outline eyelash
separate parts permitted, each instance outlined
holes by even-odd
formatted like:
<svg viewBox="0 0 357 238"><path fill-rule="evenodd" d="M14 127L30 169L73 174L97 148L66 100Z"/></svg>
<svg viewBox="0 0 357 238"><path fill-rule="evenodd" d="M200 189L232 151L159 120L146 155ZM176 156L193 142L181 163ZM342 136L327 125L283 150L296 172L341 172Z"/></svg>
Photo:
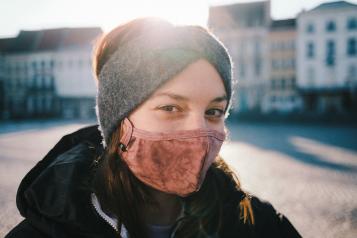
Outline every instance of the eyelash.
<svg viewBox="0 0 357 238"><path fill-rule="evenodd" d="M175 107L176 109L176 106L172 105L168 105L160 107L160 109L171 108ZM165 110L163 111L171 112L173 111Z"/></svg>
<svg viewBox="0 0 357 238"><path fill-rule="evenodd" d="M165 110L163 109L168 108L173 108L173 107L177 108L177 106L171 105L167 105L159 108L164 110L163 111L171 113L175 113L176 112ZM214 108L209 110L217 110L220 114L214 117L220 117L224 115L224 111L220 109Z"/></svg>
<svg viewBox="0 0 357 238"><path fill-rule="evenodd" d="M219 116L218 114L217 117L222 117L224 115L224 111L220 109L209 109L211 110L215 110L219 112Z"/></svg>

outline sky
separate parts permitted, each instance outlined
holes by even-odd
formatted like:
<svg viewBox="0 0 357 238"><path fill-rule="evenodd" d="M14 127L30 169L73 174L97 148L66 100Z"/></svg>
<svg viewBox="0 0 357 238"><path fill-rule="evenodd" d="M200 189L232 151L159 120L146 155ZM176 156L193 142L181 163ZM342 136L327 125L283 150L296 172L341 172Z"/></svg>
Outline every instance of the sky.
<svg viewBox="0 0 357 238"><path fill-rule="evenodd" d="M0 38L13 37L17 35L20 30L33 30L64 27L80 27L97 26L101 27L104 31L108 31L118 25L136 17L147 16L159 16L177 24L197 24L206 26L208 15L208 7L214 5L221 5L242 2L253 2L248 0L102 0L98 1L90 0L0 0ZM271 0L271 14L273 19L281 19L294 17L303 9L308 10L326 1L327 0ZM349 0L349 2L357 4L357 0Z"/></svg>

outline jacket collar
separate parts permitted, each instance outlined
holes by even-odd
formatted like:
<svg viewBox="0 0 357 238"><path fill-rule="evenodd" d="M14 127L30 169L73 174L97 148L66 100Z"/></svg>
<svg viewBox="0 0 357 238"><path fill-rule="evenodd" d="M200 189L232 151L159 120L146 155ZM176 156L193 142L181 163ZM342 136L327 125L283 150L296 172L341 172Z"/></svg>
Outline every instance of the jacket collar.
<svg viewBox="0 0 357 238"><path fill-rule="evenodd" d="M113 237L115 231L103 221L96 213L90 201L92 170L92 165L94 158L102 152L101 136L97 125L94 125L82 128L70 134L65 135L61 139L26 175L21 182L17 194L16 202L21 215L27 219L36 229L49 236L58 237L64 237L87 236L84 234L92 234L92 237Z"/></svg>
<svg viewBox="0 0 357 238"><path fill-rule="evenodd" d="M91 196L91 201L96 211L102 218L104 220L110 225L117 231L118 231L118 219L114 216L108 214L103 211L101 207L100 203L95 193L92 193ZM183 205L180 213L175 222L175 226L171 235L171 237L175 237L174 236L177 226L179 223L184 217L185 213L184 212L184 207ZM120 234L122 238L129 238L129 235L127 230L123 224L122 225Z"/></svg>
<svg viewBox="0 0 357 238"><path fill-rule="evenodd" d="M111 237L115 236L115 230L111 224L117 224L115 218L108 216L103 212L92 193L90 186L92 166L94 159L102 153L104 149L101 143L102 139L100 132L97 125L94 125L82 128L70 134L63 136L59 142L48 152L44 158L37 163L35 167L31 169L21 182L17 194L16 202L21 215L28 219L32 225L42 232L57 237L66 237L83 236L88 233L93 237ZM227 204L234 206L243 198L241 192L237 190L232 195L228 196ZM176 229L184 216L184 207L175 225ZM125 227L121 229L123 237L128 237ZM106 219L111 222L106 222Z"/></svg>

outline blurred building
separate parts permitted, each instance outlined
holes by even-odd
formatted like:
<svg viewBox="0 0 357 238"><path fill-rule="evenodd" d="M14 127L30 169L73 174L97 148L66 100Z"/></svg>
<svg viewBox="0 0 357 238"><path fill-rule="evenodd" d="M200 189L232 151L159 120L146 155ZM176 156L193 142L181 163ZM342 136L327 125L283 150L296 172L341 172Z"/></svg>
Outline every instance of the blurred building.
<svg viewBox="0 0 357 238"><path fill-rule="evenodd" d="M267 39L269 32L269 27L271 23L270 10L270 1L263 1L259 2L244 3L216 6L210 7L209 14L208 27L227 47L231 54L234 64L234 71L235 77L239 79L237 94L235 94L233 112L258 112L262 111L262 102L265 97L267 83L269 78L267 74L268 66L268 52Z"/></svg>
<svg viewBox="0 0 357 238"><path fill-rule="evenodd" d="M328 112L339 112L352 111L356 104L357 74L357 5L343 1L332 2L324 3L311 10L302 12L297 16L298 30L297 73L297 85L304 98L304 102L305 110L309 111Z"/></svg>
<svg viewBox="0 0 357 238"><path fill-rule="evenodd" d="M21 31L16 38L0 39L0 82L3 82L4 95L1 113L1 117L5 119L10 118L67 117L79 117L83 118L95 116L94 106L96 89L94 80L91 74L91 57L93 42L97 36L102 33L101 28L61 28L36 31Z"/></svg>
<svg viewBox="0 0 357 238"><path fill-rule="evenodd" d="M296 65L295 61L296 47L296 19L286 19L284 20L276 20L272 21L269 33L268 41L269 53L268 75L269 75L266 94L262 104L264 112L269 112L290 113L296 111L300 111L302 102L299 94L296 88Z"/></svg>
<svg viewBox="0 0 357 238"><path fill-rule="evenodd" d="M0 113L0 119L3 111L4 113L5 105L5 82L6 74L5 59L5 55L4 53L0 51ZM0 39L0 49L3 49L8 47L8 45L11 41L11 39L9 39L5 38L7 39Z"/></svg>

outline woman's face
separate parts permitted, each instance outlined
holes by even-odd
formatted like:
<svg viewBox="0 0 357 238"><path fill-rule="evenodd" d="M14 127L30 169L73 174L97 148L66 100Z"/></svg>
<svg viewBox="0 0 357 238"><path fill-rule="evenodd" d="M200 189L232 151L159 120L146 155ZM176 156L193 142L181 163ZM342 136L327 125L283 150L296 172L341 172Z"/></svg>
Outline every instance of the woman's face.
<svg viewBox="0 0 357 238"><path fill-rule="evenodd" d="M209 129L213 129L224 132L224 110L227 103L227 97L222 79L214 67L206 60L200 59L187 67L180 73L159 88L144 102L129 115L129 119L131 120L135 127L144 130L155 132L167 132L179 130L188 130L202 128Z"/></svg>

